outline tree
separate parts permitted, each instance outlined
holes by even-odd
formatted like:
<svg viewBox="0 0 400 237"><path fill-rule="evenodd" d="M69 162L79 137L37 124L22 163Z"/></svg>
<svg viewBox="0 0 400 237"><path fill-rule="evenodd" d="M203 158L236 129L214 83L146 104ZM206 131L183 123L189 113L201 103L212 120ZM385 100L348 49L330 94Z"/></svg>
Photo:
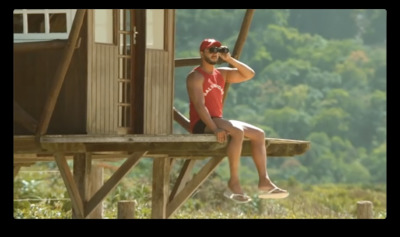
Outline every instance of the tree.
<svg viewBox="0 0 400 237"><path fill-rule="evenodd" d="M310 130L310 117L308 114L287 106L281 109L267 109L264 114L264 120L266 125L273 128L279 134L280 138L295 139L299 139L304 140Z"/></svg>
<svg viewBox="0 0 400 237"><path fill-rule="evenodd" d="M357 30L357 26L352 17L352 13L355 10L343 9L293 9L290 11L289 24L292 26L299 29L300 32L302 32L320 35L328 39L345 39L354 37Z"/></svg>
<svg viewBox="0 0 400 237"><path fill-rule="evenodd" d="M387 25L387 9L363 9L361 10L355 10L351 15L356 23L358 31L357 36L358 38L362 39L364 43L369 45L376 44L381 44L386 42L387 30L386 31Z"/></svg>
<svg viewBox="0 0 400 237"><path fill-rule="evenodd" d="M324 108L315 115L312 120L313 124L313 131L322 131L331 136L346 136L349 130L350 115L340 107L334 107L332 108Z"/></svg>

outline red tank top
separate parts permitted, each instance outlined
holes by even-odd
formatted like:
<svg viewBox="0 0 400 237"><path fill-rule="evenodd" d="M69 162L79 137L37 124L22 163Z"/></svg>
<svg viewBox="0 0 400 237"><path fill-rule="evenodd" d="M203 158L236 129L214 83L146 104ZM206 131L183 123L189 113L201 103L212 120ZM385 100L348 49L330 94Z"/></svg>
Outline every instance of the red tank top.
<svg viewBox="0 0 400 237"><path fill-rule="evenodd" d="M203 94L205 98L205 105L209 112L211 117L222 117L223 113L223 105L222 103L224 91L225 81L221 73L216 69L210 74L202 70L200 66L193 69L199 72L203 75L204 79L203 86ZM192 101L190 101L190 128L193 132L194 125L198 122L200 118L198 114L193 105Z"/></svg>

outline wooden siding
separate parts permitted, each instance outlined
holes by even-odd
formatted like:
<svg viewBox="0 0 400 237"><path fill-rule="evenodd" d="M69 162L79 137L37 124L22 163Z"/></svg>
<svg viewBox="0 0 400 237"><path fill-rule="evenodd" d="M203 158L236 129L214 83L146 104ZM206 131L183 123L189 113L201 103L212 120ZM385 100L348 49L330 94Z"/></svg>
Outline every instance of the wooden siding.
<svg viewBox="0 0 400 237"><path fill-rule="evenodd" d="M63 52L63 48L52 49L51 46L46 50L46 42L43 42L44 47L40 50L18 52L14 52L14 100L28 113L35 119L39 120L47 97L52 84L54 80L55 73L60 64L60 58ZM87 90L86 77L87 71L85 66L87 58L86 53L85 33L86 27L83 27L81 34L81 45L75 50L72 61L61 89L60 95L57 101L54 112L51 118L47 134L86 134L86 88ZM14 122L14 134L32 134L17 123ZM28 45L32 43L22 43ZM50 40L48 43L53 44Z"/></svg>
<svg viewBox="0 0 400 237"><path fill-rule="evenodd" d="M173 122L174 70L174 35L175 31L174 10L166 10L165 39L166 42L164 50L158 50L146 49L145 55L135 58L140 62L144 63L144 98L142 101L140 96L134 100L132 106L140 106L140 103L144 103L143 119L143 134L171 134ZM114 134L118 133L118 110L117 106L118 98L118 85L117 81L118 75L118 49L116 45L94 43L93 37L93 33L89 33L88 40L88 103L87 130L88 134ZM88 11L89 15L89 32L93 32L93 24L92 11ZM136 120L140 123L132 126L142 126L140 120ZM137 80L141 80L139 75L137 75Z"/></svg>
<svg viewBox="0 0 400 237"><path fill-rule="evenodd" d="M117 134L118 114L117 108L118 94L118 84L117 80L118 76L118 62L117 58L118 54L118 49L116 45L110 44L102 44L94 42L94 30L93 11L89 9L88 14L88 70L87 79L88 83L87 122L87 134Z"/></svg>
<svg viewBox="0 0 400 237"><path fill-rule="evenodd" d="M174 37L175 31L174 10L168 10L166 11L165 38L166 42L165 46L165 50L154 50L150 49L146 50L145 73L145 83L144 88L145 92L144 99L144 134L172 134L173 118L174 77Z"/></svg>
<svg viewBox="0 0 400 237"><path fill-rule="evenodd" d="M117 58L118 54L117 46L111 45L93 43L91 47L89 59L88 94L88 109L87 130L88 134L113 134L117 133L117 119L118 113L117 108L118 92L117 88L118 84L117 80L118 76L118 62Z"/></svg>

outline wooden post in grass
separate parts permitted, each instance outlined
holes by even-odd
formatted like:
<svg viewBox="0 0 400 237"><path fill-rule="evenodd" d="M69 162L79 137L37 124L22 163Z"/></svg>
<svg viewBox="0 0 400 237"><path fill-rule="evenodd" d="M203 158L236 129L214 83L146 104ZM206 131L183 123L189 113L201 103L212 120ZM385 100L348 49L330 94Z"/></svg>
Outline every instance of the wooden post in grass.
<svg viewBox="0 0 400 237"><path fill-rule="evenodd" d="M135 209L136 201L125 200L123 201L119 201L118 204L118 211L117 218L120 219L134 219L135 217L134 213Z"/></svg>
<svg viewBox="0 0 400 237"><path fill-rule="evenodd" d="M371 201L358 201L357 204L357 218L360 219L373 219L373 205Z"/></svg>
<svg viewBox="0 0 400 237"><path fill-rule="evenodd" d="M92 165L90 174L89 178L90 180L88 189L89 187L90 196L92 196L103 186L104 182L104 168L96 165ZM97 206L87 218L90 219L102 219L103 217L103 201L97 205Z"/></svg>

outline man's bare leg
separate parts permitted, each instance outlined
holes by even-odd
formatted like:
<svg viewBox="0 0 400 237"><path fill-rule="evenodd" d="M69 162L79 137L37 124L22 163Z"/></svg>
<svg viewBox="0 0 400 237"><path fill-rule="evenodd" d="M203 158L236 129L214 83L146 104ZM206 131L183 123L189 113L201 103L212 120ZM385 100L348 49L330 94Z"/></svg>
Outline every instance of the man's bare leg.
<svg viewBox="0 0 400 237"><path fill-rule="evenodd" d="M242 145L244 137L244 131L239 127L235 127L230 121L219 118L212 118L218 127L223 129L228 132L231 137L230 141L227 148L227 154L229 162L230 172L230 178L228 182L228 186L230 190L234 193L239 194L243 194L240 184L239 172L241 152L242 152ZM211 132L207 127L205 132Z"/></svg>
<svg viewBox="0 0 400 237"><path fill-rule="evenodd" d="M270 179L267 170L267 158L265 142L265 135L264 131L252 125L243 122L237 121L231 121L235 126L239 126L243 127L244 132L244 136L250 139L251 143L252 155L253 160L259 175L259 181L258 188L261 190L265 190L267 191L277 187Z"/></svg>
<svg viewBox="0 0 400 237"><path fill-rule="evenodd" d="M229 188L235 193L243 193L240 185L239 176L239 171L241 151L244 137L249 138L251 142L252 156L255 165L259 176L258 189L268 191L278 187L270 180L267 171L267 157L265 143L265 136L264 131L252 125L240 121L232 120L226 120L218 118L214 118L214 122L221 128L227 131L232 138L228 147L228 155L231 177L228 183ZM281 189L279 191L287 191Z"/></svg>

